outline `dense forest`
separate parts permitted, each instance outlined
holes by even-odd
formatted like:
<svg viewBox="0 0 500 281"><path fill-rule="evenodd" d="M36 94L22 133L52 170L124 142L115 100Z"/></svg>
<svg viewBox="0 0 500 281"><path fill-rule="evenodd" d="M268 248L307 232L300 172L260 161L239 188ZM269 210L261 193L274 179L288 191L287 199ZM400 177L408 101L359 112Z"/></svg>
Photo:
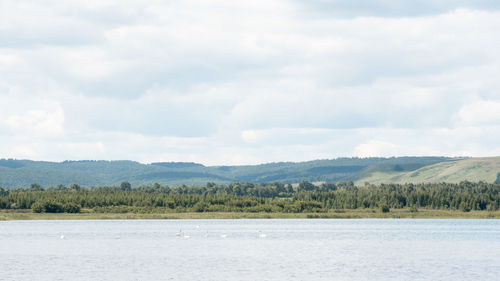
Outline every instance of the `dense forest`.
<svg viewBox="0 0 500 281"><path fill-rule="evenodd" d="M282 212L289 213L312 212L324 212L341 209L375 208L388 211L392 208L409 208L417 212L419 208L471 211L469 210L484 210L495 211L500 209L500 184L480 182L474 183L465 181L457 184L448 183L430 184L388 184L355 186L352 181L316 185L303 180L299 185L282 184L278 182L268 183L245 183L217 184L210 182L203 186L167 186L156 184L134 188L127 182L123 182L118 186L87 188L75 184L44 188L38 184L33 184L28 188L5 189L0 187L0 209L30 209L34 212L64 212L75 213L85 211L107 213L127 213L208 212Z"/></svg>

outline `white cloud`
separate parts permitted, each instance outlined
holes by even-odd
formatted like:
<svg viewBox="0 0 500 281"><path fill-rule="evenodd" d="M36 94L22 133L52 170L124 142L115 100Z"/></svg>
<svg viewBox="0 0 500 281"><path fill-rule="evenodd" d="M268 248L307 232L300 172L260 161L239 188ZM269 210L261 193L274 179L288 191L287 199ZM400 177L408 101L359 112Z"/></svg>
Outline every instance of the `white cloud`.
<svg viewBox="0 0 500 281"><path fill-rule="evenodd" d="M397 150L397 146L389 142L377 141L368 141L370 142L359 144L361 145L356 146L355 150L356 152L356 156L361 157L378 157L399 154Z"/></svg>
<svg viewBox="0 0 500 281"><path fill-rule="evenodd" d="M53 0L43 2L6 0L0 4L0 157L24 157L49 160L93 158L98 159L129 159L147 162L164 160L193 161L216 164L246 163L373 155L497 155L500 151L493 139L498 139L500 89L500 40L497 35L500 25L500 5L484 1L422 1L418 3L375 1L361 7L341 1L264 1L238 2L221 0L164 2L154 1L73 1L69 3Z"/></svg>
<svg viewBox="0 0 500 281"><path fill-rule="evenodd" d="M63 136L65 131L64 126L65 119L64 110L58 102L43 99L33 103L24 102L7 97L8 98L0 98L1 103L6 105L3 110L3 114L0 114L0 128L4 127L4 138L7 137L17 138L21 137L30 138L39 138L39 137L51 139ZM20 110L19 105L24 105L28 107L23 110ZM9 102L12 107L9 109Z"/></svg>
<svg viewBox="0 0 500 281"><path fill-rule="evenodd" d="M458 114L460 118L464 123L468 125L495 124L500 124L500 101L488 100L481 100L476 102L464 105L460 110Z"/></svg>
<svg viewBox="0 0 500 281"><path fill-rule="evenodd" d="M39 135L48 136L57 136L63 134L63 125L64 117L63 113L61 109L58 109L54 112L49 112L41 110L33 110L29 111L24 115L17 115L11 116L6 120L7 124L13 131L20 132L26 132L33 133L34 136L41 136Z"/></svg>

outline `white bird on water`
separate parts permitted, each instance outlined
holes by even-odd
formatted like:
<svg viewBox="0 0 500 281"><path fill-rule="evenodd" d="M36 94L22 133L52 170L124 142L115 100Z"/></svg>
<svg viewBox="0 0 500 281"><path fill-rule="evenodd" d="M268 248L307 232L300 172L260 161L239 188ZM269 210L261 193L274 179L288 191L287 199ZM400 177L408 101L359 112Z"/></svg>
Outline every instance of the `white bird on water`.
<svg viewBox="0 0 500 281"><path fill-rule="evenodd" d="M220 236L220 237L225 239L226 237L227 239L227 234L223 234L221 235Z"/></svg>
<svg viewBox="0 0 500 281"><path fill-rule="evenodd" d="M189 239L191 236L185 233L184 232L183 236L185 239Z"/></svg>
<svg viewBox="0 0 500 281"><path fill-rule="evenodd" d="M259 230L258 233L259 231L259 237L261 238L265 238L267 235L261 232L263 231Z"/></svg>
<svg viewBox="0 0 500 281"><path fill-rule="evenodd" d="M65 237L66 236L62 235L60 237L61 240L65 239Z"/></svg>

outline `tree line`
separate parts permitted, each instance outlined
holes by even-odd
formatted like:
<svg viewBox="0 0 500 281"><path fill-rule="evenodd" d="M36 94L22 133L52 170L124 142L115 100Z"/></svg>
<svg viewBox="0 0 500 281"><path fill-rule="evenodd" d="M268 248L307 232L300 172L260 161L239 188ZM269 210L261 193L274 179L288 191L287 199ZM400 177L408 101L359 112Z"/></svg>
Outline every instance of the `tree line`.
<svg viewBox="0 0 500 281"><path fill-rule="evenodd" d="M495 211L500 209L500 184L480 182L410 184L389 184L356 186L351 182L326 183L317 185L304 181L297 185L277 183L233 183L226 185L208 183L204 186L166 186L158 184L133 188L128 182L123 182L118 186L86 188L76 184L44 188L38 184L33 184L28 188L5 189L0 187L0 209L30 209L34 212L62 212L77 213L85 209L91 209L95 212L133 212L144 213L167 212L285 212L289 213L312 212L326 212L339 209L378 208L387 211L391 208L410 208L415 211L419 208L471 211L469 210L484 210Z"/></svg>

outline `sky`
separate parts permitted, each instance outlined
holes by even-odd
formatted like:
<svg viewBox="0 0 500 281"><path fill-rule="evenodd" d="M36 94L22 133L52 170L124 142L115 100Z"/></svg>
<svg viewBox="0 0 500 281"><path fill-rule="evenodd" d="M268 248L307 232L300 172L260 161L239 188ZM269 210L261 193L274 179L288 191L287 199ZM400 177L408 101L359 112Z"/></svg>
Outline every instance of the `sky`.
<svg viewBox="0 0 500 281"><path fill-rule="evenodd" d="M500 1L420 0L412 1L268 0L238 1L231 0L141 1L117 0L0 0L0 157L52 161L75 160L131 160L147 163L163 161L199 162L208 165L234 165L286 161L301 161L342 157L403 156L499 156L500 150Z"/></svg>

